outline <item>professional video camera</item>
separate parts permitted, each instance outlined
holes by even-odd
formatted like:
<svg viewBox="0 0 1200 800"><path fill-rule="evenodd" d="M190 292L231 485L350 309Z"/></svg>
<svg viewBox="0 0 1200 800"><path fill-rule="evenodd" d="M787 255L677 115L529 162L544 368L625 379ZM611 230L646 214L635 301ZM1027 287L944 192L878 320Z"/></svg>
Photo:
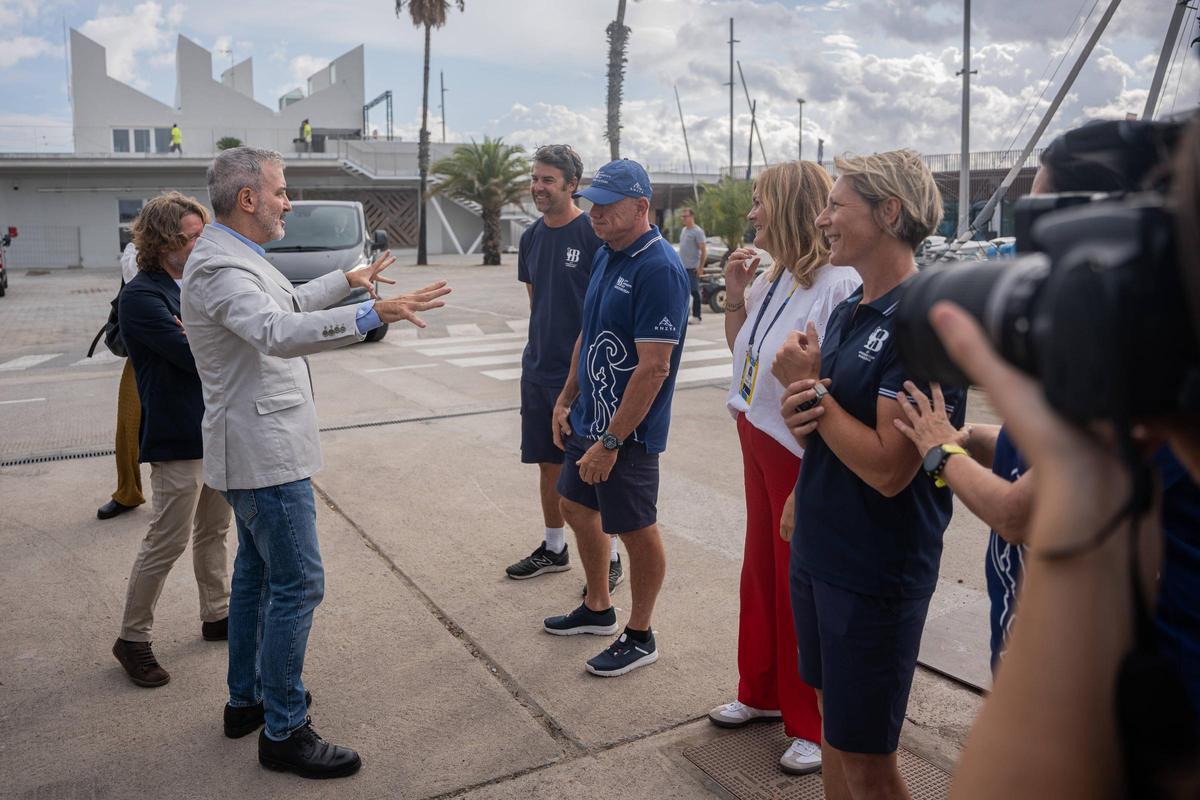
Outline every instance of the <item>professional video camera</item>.
<svg viewBox="0 0 1200 800"><path fill-rule="evenodd" d="M961 385L969 382L948 356L928 322L929 309L938 300L955 301L979 320L1001 357L1042 382L1047 399L1064 416L1081 424L1096 420L1133 421L1181 410L1200 410L1200 349L1177 253L1178 226L1198 226L1200 219L1177 219L1166 198L1167 166L1184 127L1183 123L1123 121L1090 124L1055 139L1051 173L1056 187L1091 183L1083 188L1109 191L1033 196L1016 204L1018 259L927 268L910 283L895 315L900 356L914 378ZM1071 180L1070 170L1087 168L1091 181Z"/></svg>

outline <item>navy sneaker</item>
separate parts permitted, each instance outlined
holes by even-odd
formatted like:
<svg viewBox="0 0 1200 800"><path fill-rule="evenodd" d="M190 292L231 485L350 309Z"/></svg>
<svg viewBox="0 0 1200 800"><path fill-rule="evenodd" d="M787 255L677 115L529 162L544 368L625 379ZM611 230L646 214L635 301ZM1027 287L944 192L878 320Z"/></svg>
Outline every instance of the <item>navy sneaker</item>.
<svg viewBox="0 0 1200 800"><path fill-rule="evenodd" d="M569 549L566 545L560 554L547 549L544 543L528 556L506 568L506 573L509 578L520 580L532 578L546 573L566 571L570 569Z"/></svg>
<svg viewBox="0 0 1200 800"><path fill-rule="evenodd" d="M615 590L616 586L622 582L624 578L622 564L619 554L616 560L610 560L608 574L609 592L611 593ZM587 594L587 587L585 582L580 596L586 598Z"/></svg>
<svg viewBox="0 0 1200 800"><path fill-rule="evenodd" d="M620 676L640 667L654 663L659 657L652 632L649 641L643 643L630 639L627 633L622 633L620 637L602 653L586 662L587 671L597 676L608 677Z"/></svg>
<svg viewBox="0 0 1200 800"><path fill-rule="evenodd" d="M593 634L600 635L611 635L618 630L618 625L615 610L611 607L603 612L595 612L588 608L586 604L582 604L567 615L549 617L544 620L544 630L549 633L557 635Z"/></svg>

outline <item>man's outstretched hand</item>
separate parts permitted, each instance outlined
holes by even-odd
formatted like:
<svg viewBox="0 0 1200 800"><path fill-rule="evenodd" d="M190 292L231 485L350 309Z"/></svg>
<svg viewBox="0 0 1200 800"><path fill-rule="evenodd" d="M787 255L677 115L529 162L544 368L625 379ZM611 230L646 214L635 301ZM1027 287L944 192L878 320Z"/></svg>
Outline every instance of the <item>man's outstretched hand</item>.
<svg viewBox="0 0 1200 800"><path fill-rule="evenodd" d="M378 300L374 303L374 309L383 323L391 323L405 320L420 328L426 327L425 323L416 315L418 313L444 306L444 301L438 299L453 291L444 281L439 281L412 293Z"/></svg>
<svg viewBox="0 0 1200 800"><path fill-rule="evenodd" d="M389 251L385 251L368 267L359 268L345 273L347 281L351 289L365 289L373 299L379 300L375 287L376 282L392 285L396 282L389 278L380 277L380 273L393 264L396 259Z"/></svg>

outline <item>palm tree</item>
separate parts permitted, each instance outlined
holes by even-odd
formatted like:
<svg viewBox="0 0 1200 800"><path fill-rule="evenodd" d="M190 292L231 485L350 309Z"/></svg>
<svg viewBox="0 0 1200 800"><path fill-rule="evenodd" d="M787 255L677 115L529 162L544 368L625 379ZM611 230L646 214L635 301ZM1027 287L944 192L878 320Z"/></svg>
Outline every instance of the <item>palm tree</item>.
<svg viewBox="0 0 1200 800"><path fill-rule="evenodd" d="M424 59L422 115L418 153L420 181L418 244L417 265L427 265L427 228L425 203L427 192L427 180L429 169L430 150L429 145L430 139L427 123L428 119L431 30L445 25L451 6L450 0L395 0L396 16L400 15L406 3L413 26L424 29ZM453 0L460 12L465 11L465 0Z"/></svg>
<svg viewBox="0 0 1200 800"><path fill-rule="evenodd" d="M752 204L752 185L750 181L738 180L726 177L718 183L705 186L698 204L694 205L697 217L703 221L703 226L707 234L720 237L730 252L744 244L748 224L746 218Z"/></svg>
<svg viewBox="0 0 1200 800"><path fill-rule="evenodd" d="M432 191L459 199L474 202L480 206L483 225L482 245L485 265L500 265L500 218L503 207L508 204L522 202L529 190L528 178L530 166L523 154L523 147L504 144L501 137L493 140L485 136L482 145L474 142L456 147L452 155L433 164L432 171L444 179Z"/></svg>
<svg viewBox="0 0 1200 800"><path fill-rule="evenodd" d="M609 46L607 84L607 121L605 138L609 141L611 160L620 159L620 107L625 69L628 40L631 29L624 24L626 0L618 0L617 17L606 29Z"/></svg>

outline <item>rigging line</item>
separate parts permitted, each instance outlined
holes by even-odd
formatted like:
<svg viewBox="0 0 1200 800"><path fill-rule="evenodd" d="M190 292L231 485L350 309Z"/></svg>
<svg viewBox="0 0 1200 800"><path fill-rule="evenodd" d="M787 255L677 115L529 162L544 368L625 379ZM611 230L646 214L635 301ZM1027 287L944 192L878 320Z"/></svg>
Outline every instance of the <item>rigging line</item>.
<svg viewBox="0 0 1200 800"><path fill-rule="evenodd" d="M1070 38L1070 43L1066 45L1052 75L1045 83L1039 96L1028 105L1024 117L1005 150L1011 150L1019 138L1046 94L1074 46L1080 35L1098 6L1100 0L1094 0L1092 7L1075 32ZM1083 0L1076 13L1075 18L1079 20L1087 0ZM1048 71L1053 60L1053 56L1050 58L1039 81L1045 78L1046 71ZM1066 43L1068 35L1064 35L1060 48ZM1070 34L1070 26L1067 33Z"/></svg>
<svg viewBox="0 0 1200 800"><path fill-rule="evenodd" d="M1176 103L1178 97L1180 86L1182 85L1188 62L1188 57L1183 45L1184 41L1188 40L1187 26L1181 26L1179 41L1176 45L1180 52L1179 58L1180 64L1179 72L1173 97L1171 107L1171 114L1174 114ZM1197 27L1200 31L1200 17L1197 20ZM1190 5L1188 10L1193 10Z"/></svg>

